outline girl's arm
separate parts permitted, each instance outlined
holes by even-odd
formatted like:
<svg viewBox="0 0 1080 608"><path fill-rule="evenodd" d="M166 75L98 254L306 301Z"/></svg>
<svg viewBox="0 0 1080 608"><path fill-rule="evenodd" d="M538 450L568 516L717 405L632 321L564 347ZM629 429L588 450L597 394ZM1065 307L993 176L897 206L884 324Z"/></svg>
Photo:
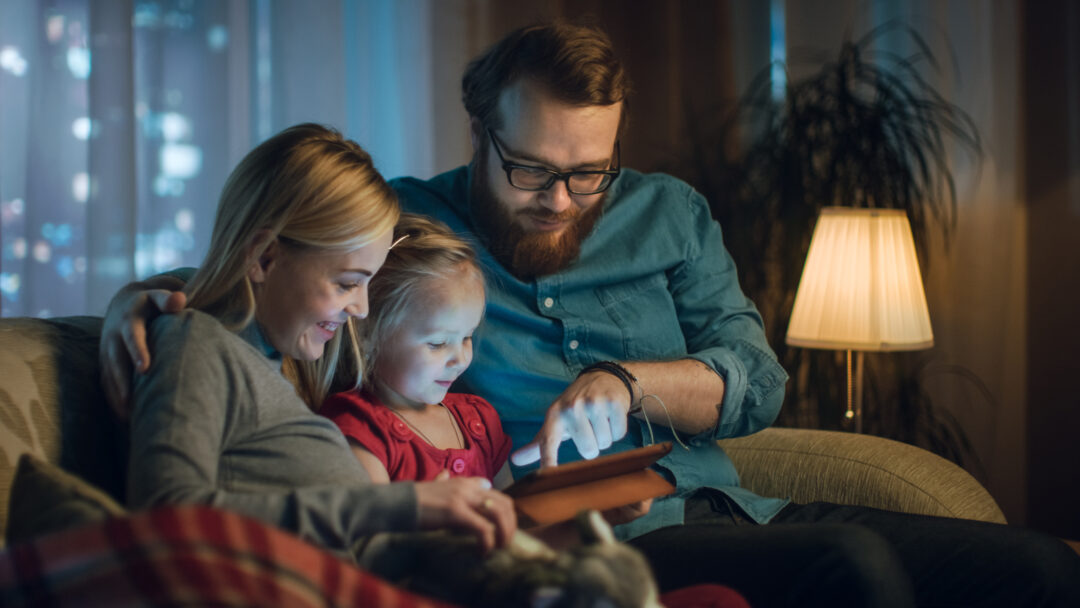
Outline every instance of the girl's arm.
<svg viewBox="0 0 1080 608"><path fill-rule="evenodd" d="M373 483L390 483L390 478L387 470L383 464L376 456L353 439L349 438L349 444L353 453L370 476Z"/></svg>

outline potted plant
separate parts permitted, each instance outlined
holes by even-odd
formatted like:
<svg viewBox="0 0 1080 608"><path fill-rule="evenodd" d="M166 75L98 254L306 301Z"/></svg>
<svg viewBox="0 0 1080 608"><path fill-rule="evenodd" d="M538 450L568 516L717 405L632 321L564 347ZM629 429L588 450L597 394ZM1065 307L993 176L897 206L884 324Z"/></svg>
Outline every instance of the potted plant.
<svg viewBox="0 0 1080 608"><path fill-rule="evenodd" d="M769 68L760 73L739 103L724 111L690 117L694 128L688 129L689 159L675 171L705 195L724 230L726 244L738 264L742 287L763 313L770 342L792 377L779 425L843 429L843 353L786 347L784 338L815 221L822 207L831 205L903 209L909 218L924 274L930 270L926 267L928 238L937 230L947 245L956 223L956 194L949 154L956 148L981 156L981 143L975 124L964 111L944 98L923 76L923 69L937 69L936 58L916 31L895 22L878 28L857 41L845 40L837 57L824 62L812 76L787 84L782 99L774 99ZM926 357L917 353L892 353L881 357L868 357L866 405L863 425L867 431L927 447L958 462L971 453L966 437L947 412L935 407L917 382L925 372ZM873 49L881 34L895 29L912 41L917 51L908 57Z"/></svg>

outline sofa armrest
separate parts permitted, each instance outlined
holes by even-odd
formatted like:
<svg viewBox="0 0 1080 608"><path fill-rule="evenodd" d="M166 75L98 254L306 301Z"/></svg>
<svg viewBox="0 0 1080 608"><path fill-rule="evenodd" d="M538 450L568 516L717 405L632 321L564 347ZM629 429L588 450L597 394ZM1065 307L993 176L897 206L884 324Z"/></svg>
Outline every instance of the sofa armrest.
<svg viewBox="0 0 1080 608"><path fill-rule="evenodd" d="M116 421L105 401L98 378L97 352L102 319L98 317L59 317L51 319L17 317L0 319L0 547L4 544L10 490L20 456L29 452L44 461L55 464L104 490L119 501L123 499L127 446L126 425Z"/></svg>
<svg viewBox="0 0 1080 608"><path fill-rule="evenodd" d="M788 497L799 503L819 501L858 505L904 512L1005 523L1005 517L994 499L980 483L962 468L922 448L875 436L833 431L785 428L770 428L749 436L722 440L720 444L730 456L740 474L742 485L759 495Z"/></svg>

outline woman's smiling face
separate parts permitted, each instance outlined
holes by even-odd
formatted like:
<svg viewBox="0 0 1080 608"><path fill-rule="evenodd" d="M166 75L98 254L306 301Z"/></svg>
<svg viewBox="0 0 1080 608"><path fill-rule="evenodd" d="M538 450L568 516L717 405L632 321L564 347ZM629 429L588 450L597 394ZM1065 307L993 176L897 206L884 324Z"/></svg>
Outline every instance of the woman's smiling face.
<svg viewBox="0 0 1080 608"><path fill-rule="evenodd" d="M325 345L350 316L364 318L368 313L368 282L385 261L392 234L388 231L367 245L345 253L312 251L286 245L275 240L248 274L253 284L256 302L255 317L268 342L282 354L298 360L315 360L323 354Z"/></svg>

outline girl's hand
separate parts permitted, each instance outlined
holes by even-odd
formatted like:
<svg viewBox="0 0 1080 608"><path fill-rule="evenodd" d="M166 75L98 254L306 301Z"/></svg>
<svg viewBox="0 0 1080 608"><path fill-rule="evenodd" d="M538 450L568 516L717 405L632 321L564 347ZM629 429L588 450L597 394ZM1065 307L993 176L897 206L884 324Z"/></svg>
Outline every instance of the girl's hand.
<svg viewBox="0 0 1080 608"><path fill-rule="evenodd" d="M451 479L439 479L429 482L419 482L415 484L418 507L418 526L425 530L448 528L456 529L474 534L485 552L497 547L505 547L518 527L512 500L506 495L492 489L489 480L476 477L466 478L460 477Z"/></svg>
<svg viewBox="0 0 1080 608"><path fill-rule="evenodd" d="M648 513L650 509L653 499L649 498L632 504L603 511L602 514L605 519L610 525L614 526L630 522Z"/></svg>
<svg viewBox="0 0 1080 608"><path fill-rule="evenodd" d="M528 528L527 532L531 535L540 539L554 549L562 550L581 545L583 541L579 526L571 520ZM648 513L653 499L644 500L621 507L605 510L601 514L609 524L613 526L629 522Z"/></svg>

